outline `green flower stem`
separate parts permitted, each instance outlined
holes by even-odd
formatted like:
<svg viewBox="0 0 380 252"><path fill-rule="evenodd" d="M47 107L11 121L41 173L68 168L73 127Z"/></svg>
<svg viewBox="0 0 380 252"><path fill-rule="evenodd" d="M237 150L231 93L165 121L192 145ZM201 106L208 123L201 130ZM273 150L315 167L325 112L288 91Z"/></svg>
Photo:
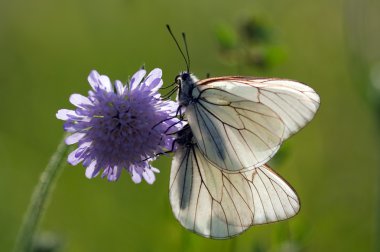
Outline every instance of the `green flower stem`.
<svg viewBox="0 0 380 252"><path fill-rule="evenodd" d="M65 144L64 140L67 135L65 136L59 145L55 153L54 153L45 169L41 175L38 183L34 190L33 194L26 213L23 220L21 228L18 235L14 249L14 252L24 252L32 250L33 242L38 225L45 209L47 204L47 200L52 191L54 187L54 184L65 162L69 147Z"/></svg>

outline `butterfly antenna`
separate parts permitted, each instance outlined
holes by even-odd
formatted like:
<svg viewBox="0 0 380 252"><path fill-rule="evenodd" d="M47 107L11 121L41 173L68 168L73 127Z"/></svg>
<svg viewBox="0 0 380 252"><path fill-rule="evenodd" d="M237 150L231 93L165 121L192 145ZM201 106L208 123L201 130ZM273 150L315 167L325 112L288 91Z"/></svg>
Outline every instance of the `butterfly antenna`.
<svg viewBox="0 0 380 252"><path fill-rule="evenodd" d="M173 95L178 89L178 87L176 87L174 88L168 92L168 93L163 96L162 97L163 100L169 100L172 94Z"/></svg>
<svg viewBox="0 0 380 252"><path fill-rule="evenodd" d="M188 48L186 36L186 35L183 31L182 36L184 43L186 51L187 59L187 71L189 74L190 70L190 60Z"/></svg>
<svg viewBox="0 0 380 252"><path fill-rule="evenodd" d="M178 85L176 84L178 83L174 82L173 83L166 87L161 87L160 90L165 89L167 89L174 86L174 85Z"/></svg>
<svg viewBox="0 0 380 252"><path fill-rule="evenodd" d="M169 25L167 24L166 26L169 32L176 44L178 49L179 49L180 52L185 61L187 68L188 72L189 70L189 63L186 58L185 55L182 50L179 44L172 31Z"/></svg>

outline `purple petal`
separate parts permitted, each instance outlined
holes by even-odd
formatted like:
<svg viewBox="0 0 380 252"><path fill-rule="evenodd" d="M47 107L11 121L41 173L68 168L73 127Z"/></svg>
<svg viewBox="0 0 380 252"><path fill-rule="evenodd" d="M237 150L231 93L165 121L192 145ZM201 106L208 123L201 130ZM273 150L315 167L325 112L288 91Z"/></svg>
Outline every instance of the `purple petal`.
<svg viewBox="0 0 380 252"><path fill-rule="evenodd" d="M150 82L154 79L163 77L162 76L162 70L160 68L156 68L154 69L149 73L147 79L146 77L147 81L145 81L149 83L148 84L150 84ZM151 80L148 82L149 78Z"/></svg>
<svg viewBox="0 0 380 252"><path fill-rule="evenodd" d="M88 77L88 81L92 88L96 91L99 86L99 81L98 81L100 76L98 72L96 70L92 70L94 71L91 71Z"/></svg>
<svg viewBox="0 0 380 252"><path fill-rule="evenodd" d="M161 173L159 172L161 171L156 168L151 166L151 170L155 173Z"/></svg>
<svg viewBox="0 0 380 252"><path fill-rule="evenodd" d="M120 82L122 81L116 80L115 83L115 88L118 95L122 95L124 92L124 87L122 83Z"/></svg>
<svg viewBox="0 0 380 252"><path fill-rule="evenodd" d="M78 151L79 152L82 152L81 154L83 154L83 149L81 151L81 148L77 148L77 149L73 151L68 155L68 159L67 160L70 164L74 166L78 164L82 161L83 161L83 159L82 155L77 156Z"/></svg>
<svg viewBox="0 0 380 252"><path fill-rule="evenodd" d="M149 90L150 88L151 92L155 92L159 90L159 89L163 84L163 82L161 78L155 78L157 79L153 79L149 84L146 82L146 86L148 84L149 86Z"/></svg>
<svg viewBox="0 0 380 252"><path fill-rule="evenodd" d="M147 72L143 69L141 69L135 73L132 77L130 83L130 90L132 90L136 89L141 82L146 73Z"/></svg>
<svg viewBox="0 0 380 252"><path fill-rule="evenodd" d="M108 181L116 181L120 176L122 168L121 168L117 166L116 166L112 168L112 172L109 173L107 177Z"/></svg>
<svg viewBox="0 0 380 252"><path fill-rule="evenodd" d="M82 95L78 94L72 94L69 99L72 104L78 107L84 108L82 107L85 105L92 105L92 102L86 97Z"/></svg>
<svg viewBox="0 0 380 252"><path fill-rule="evenodd" d="M178 120L172 120L167 123L162 123L162 125L166 127L165 132L167 134L172 134L176 132L180 129L184 127L182 126L186 124L182 121Z"/></svg>
<svg viewBox="0 0 380 252"><path fill-rule="evenodd" d="M76 129L74 125L66 125L65 123L64 127L64 131L71 133L73 133L79 130L77 128Z"/></svg>
<svg viewBox="0 0 380 252"><path fill-rule="evenodd" d="M63 126L64 130L65 131L71 133L73 133L78 131L85 130L83 129L87 126L82 124L84 123L79 123L71 121L66 121L68 122L65 122Z"/></svg>
<svg viewBox="0 0 380 252"><path fill-rule="evenodd" d="M132 170L132 178L133 182L137 184L141 182L142 178L141 180L141 175L137 173L133 168Z"/></svg>
<svg viewBox="0 0 380 252"><path fill-rule="evenodd" d="M86 177L90 179L97 176L99 172L100 169L96 167L96 161L94 161L86 168L85 175Z"/></svg>
<svg viewBox="0 0 380 252"><path fill-rule="evenodd" d="M162 85L163 83L161 79L162 75L162 70L158 68L156 68L149 73L145 81L144 82L145 86L147 87L153 92L157 91Z"/></svg>
<svg viewBox="0 0 380 252"><path fill-rule="evenodd" d="M112 172L110 171L111 169L112 168L108 167L104 169L102 174L101 177L102 178L103 178L108 175L108 173Z"/></svg>
<svg viewBox="0 0 380 252"><path fill-rule="evenodd" d="M66 120L70 118L71 117L77 117L77 113L76 115L75 111L66 109L60 109L56 114L57 119L64 120Z"/></svg>
<svg viewBox="0 0 380 252"><path fill-rule="evenodd" d="M100 88L108 92L113 92L112 84L108 76L104 75L99 76Z"/></svg>
<svg viewBox="0 0 380 252"><path fill-rule="evenodd" d="M150 169L145 169L145 170L142 174L147 183L152 184L153 184L153 183L155 180L155 176L152 170Z"/></svg>
<svg viewBox="0 0 380 252"><path fill-rule="evenodd" d="M83 162L84 163L82 163L84 167L88 167L91 163L92 161L93 163L93 161L91 157L86 157Z"/></svg>
<svg viewBox="0 0 380 252"><path fill-rule="evenodd" d="M68 145L74 144L76 143L83 138L86 134L85 133L81 133L77 132L79 133L75 133L69 136L65 139L65 143Z"/></svg>

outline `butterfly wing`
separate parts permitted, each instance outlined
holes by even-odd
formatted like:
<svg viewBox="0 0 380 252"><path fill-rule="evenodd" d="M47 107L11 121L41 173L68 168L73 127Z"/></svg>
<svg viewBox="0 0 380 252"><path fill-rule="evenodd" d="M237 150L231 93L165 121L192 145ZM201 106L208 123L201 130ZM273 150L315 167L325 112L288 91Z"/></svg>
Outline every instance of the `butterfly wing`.
<svg viewBox="0 0 380 252"><path fill-rule="evenodd" d="M221 168L232 171L247 170L265 164L277 151L283 141L306 125L313 117L319 106L319 97L314 90L303 84L294 81L277 79L256 79L244 77L223 77L207 79L199 82L192 94L196 102L191 103L186 109L186 113L188 120L201 151L207 158Z"/></svg>
<svg viewBox="0 0 380 252"><path fill-rule="evenodd" d="M256 168L246 172L230 173L217 167L207 160L196 145L187 146L183 145L178 148L172 163L170 179L170 201L174 215L185 228L205 237L220 239L230 238L244 231L253 225L268 223L286 219L296 215L300 208L299 200L294 190L280 177L265 165Z"/></svg>

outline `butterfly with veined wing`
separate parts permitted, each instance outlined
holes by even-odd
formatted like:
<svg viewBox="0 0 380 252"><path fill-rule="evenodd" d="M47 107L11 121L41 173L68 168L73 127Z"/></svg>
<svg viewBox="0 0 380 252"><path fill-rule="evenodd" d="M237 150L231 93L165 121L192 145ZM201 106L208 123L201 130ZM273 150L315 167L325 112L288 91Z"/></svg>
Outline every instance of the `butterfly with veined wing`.
<svg viewBox="0 0 380 252"><path fill-rule="evenodd" d="M190 61L184 33L182 33L186 49L187 59L169 27L167 27L186 62L187 70L175 78L178 90L177 98L181 112L184 107L185 118L189 123L177 133L176 150L172 164L170 179L170 201L174 215L185 228L205 237L220 239L229 238L239 234L253 225L275 222L289 218L297 214L300 208L300 201L291 186L265 164L273 157L280 147L281 143L306 125L314 116L319 106L320 98L313 89L296 81L272 78L259 78L236 76L221 77L199 80L189 71Z"/></svg>

